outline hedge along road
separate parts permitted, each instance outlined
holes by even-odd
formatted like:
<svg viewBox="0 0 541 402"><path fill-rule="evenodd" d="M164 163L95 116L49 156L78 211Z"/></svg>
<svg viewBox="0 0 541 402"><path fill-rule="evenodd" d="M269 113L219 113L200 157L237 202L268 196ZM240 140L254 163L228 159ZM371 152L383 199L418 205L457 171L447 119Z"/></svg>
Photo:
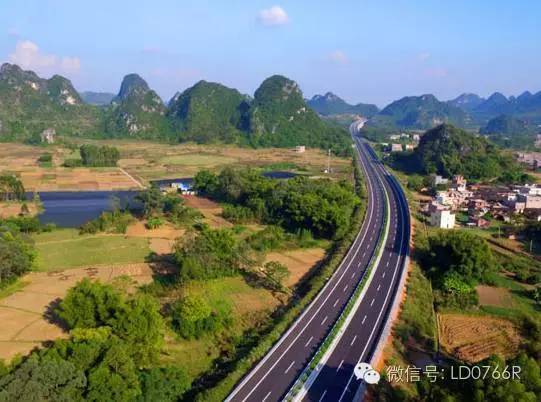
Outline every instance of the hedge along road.
<svg viewBox="0 0 541 402"><path fill-rule="evenodd" d="M225 401L277 401L282 400L326 337L353 294L359 282L363 277L375 252L379 237L383 235L384 216L386 199L383 192L387 190L375 159L357 143L360 166L364 173L368 196L368 203L366 216L360 231L343 261L314 300L267 354L243 379L230 394Z"/></svg>

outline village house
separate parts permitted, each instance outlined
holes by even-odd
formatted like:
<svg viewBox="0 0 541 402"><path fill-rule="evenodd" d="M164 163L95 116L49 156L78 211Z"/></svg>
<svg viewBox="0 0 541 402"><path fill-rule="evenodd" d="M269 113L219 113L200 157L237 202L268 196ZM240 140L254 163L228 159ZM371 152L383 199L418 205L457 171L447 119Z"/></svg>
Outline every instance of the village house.
<svg viewBox="0 0 541 402"><path fill-rule="evenodd" d="M391 152L402 152L403 150L402 144L394 143L392 144L391 145Z"/></svg>
<svg viewBox="0 0 541 402"><path fill-rule="evenodd" d="M455 215L448 209L442 209L431 213L430 218L430 224L435 227L443 229L450 229L454 228L455 224Z"/></svg>
<svg viewBox="0 0 541 402"><path fill-rule="evenodd" d="M40 134L41 140L41 142L50 144L54 143L54 138L56 134L56 132L54 128L47 128Z"/></svg>
<svg viewBox="0 0 541 402"><path fill-rule="evenodd" d="M306 147L303 145L299 145L295 147L295 152L298 153L304 153L306 151Z"/></svg>

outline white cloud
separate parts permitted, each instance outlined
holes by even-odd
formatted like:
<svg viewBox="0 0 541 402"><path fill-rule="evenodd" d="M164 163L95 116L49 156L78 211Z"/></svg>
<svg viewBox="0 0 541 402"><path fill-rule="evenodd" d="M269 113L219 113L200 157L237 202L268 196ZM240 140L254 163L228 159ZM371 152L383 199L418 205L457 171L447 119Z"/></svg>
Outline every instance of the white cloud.
<svg viewBox="0 0 541 402"><path fill-rule="evenodd" d="M349 60L347 56L343 51L339 50L335 50L329 54L327 58L331 61L340 64L347 64Z"/></svg>
<svg viewBox="0 0 541 402"><path fill-rule="evenodd" d="M9 55L9 60L13 63L18 64L21 68L35 71L42 74L65 73L70 74L74 74L79 72L81 66L79 58L66 56L62 57L52 54L48 54L44 53L39 49L38 45L31 41L27 40L17 42L15 50L12 54Z"/></svg>
<svg viewBox="0 0 541 402"><path fill-rule="evenodd" d="M268 26L275 26L284 25L289 22L289 18L285 10L280 6L276 5L266 9L264 9L259 12L258 19L263 25Z"/></svg>

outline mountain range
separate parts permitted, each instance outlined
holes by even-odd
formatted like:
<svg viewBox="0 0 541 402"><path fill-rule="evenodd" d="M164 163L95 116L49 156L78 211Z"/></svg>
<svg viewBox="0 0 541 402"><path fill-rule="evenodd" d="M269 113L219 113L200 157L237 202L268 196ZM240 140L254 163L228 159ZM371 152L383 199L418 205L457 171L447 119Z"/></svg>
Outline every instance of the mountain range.
<svg viewBox="0 0 541 402"><path fill-rule="evenodd" d="M352 105L344 101L343 99L331 92L328 92L324 95L316 95L306 102L313 110L323 116L347 114L358 115L362 117L369 118L378 113L379 109L376 105L370 104L360 103Z"/></svg>
<svg viewBox="0 0 541 402"><path fill-rule="evenodd" d="M285 77L277 75L267 78L256 91L253 99L221 84L201 81L181 93L177 93L166 105L154 90L138 74L128 74L122 81L119 92L107 105L102 93L97 100L95 94L85 94L84 98L92 100L92 104L85 102L68 79L56 75L47 80L39 77L33 72L23 70L16 65L5 63L0 69L0 140L26 140L38 136L45 128L54 128L58 134L67 136L76 135L109 138L141 138L171 141L185 141L235 143L257 146L269 146L286 147L301 145L334 149L334 153L351 153L351 139L347 130L322 120L306 103L297 83Z"/></svg>

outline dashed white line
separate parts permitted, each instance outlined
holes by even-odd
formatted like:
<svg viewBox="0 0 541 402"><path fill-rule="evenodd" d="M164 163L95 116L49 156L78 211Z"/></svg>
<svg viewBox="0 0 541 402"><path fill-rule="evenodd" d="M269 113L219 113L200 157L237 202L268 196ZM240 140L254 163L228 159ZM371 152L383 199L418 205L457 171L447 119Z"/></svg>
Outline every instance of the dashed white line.
<svg viewBox="0 0 541 402"><path fill-rule="evenodd" d="M270 396L271 392L268 392L264 398L263 398L262 402L265 402L268 398Z"/></svg>
<svg viewBox="0 0 541 402"><path fill-rule="evenodd" d="M306 348L309 344L310 344L313 339L313 335L307 342L305 345Z"/></svg>
<svg viewBox="0 0 541 402"><path fill-rule="evenodd" d="M383 279L385 276L385 272L383 272L382 277Z"/></svg>
<svg viewBox="0 0 541 402"><path fill-rule="evenodd" d="M381 286L381 284L379 284L377 288L377 291L379 291Z"/></svg>
<svg viewBox="0 0 541 402"><path fill-rule="evenodd" d="M351 347L355 342L357 338L357 335L355 335L350 344Z"/></svg>
<svg viewBox="0 0 541 402"><path fill-rule="evenodd" d="M386 266L387 268L389 265L389 261L387 261Z"/></svg>
<svg viewBox="0 0 541 402"><path fill-rule="evenodd" d="M338 372L340 369L344 361L343 359L338 366L336 370Z"/></svg>
<svg viewBox="0 0 541 402"><path fill-rule="evenodd" d="M348 285L345 285L343 289L343 292L347 292L346 291L348 287Z"/></svg>
<svg viewBox="0 0 541 402"><path fill-rule="evenodd" d="M351 277L352 280L355 276L355 273L353 273Z"/></svg>
<svg viewBox="0 0 541 402"><path fill-rule="evenodd" d="M325 390L322 395L318 401L319 402L321 402L324 398L327 392L327 390Z"/></svg>
<svg viewBox="0 0 541 402"><path fill-rule="evenodd" d="M360 324L364 324L365 321L367 317L367 316L366 314L363 318L362 323Z"/></svg>
<svg viewBox="0 0 541 402"><path fill-rule="evenodd" d="M288 374L287 373L291 368L294 364L295 362L296 361L292 361L291 363L285 371L284 374Z"/></svg>
<svg viewBox="0 0 541 402"><path fill-rule="evenodd" d="M375 298L373 298L370 304L370 306L374 306L373 305L375 301Z"/></svg>
<svg viewBox="0 0 541 402"><path fill-rule="evenodd" d="M325 321L326 322L328 318L328 316L327 316L322 320L321 325L324 325Z"/></svg>
<svg viewBox="0 0 541 402"><path fill-rule="evenodd" d="M337 303L338 305L339 299L340 298L338 298L333 305L333 307L336 307Z"/></svg>

